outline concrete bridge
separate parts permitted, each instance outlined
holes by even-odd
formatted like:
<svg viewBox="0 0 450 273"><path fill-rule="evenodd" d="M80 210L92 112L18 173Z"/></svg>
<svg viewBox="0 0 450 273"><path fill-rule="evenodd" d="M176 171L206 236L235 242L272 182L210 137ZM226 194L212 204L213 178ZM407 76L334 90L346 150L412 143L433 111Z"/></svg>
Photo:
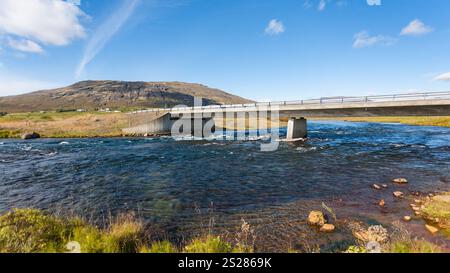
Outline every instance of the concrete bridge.
<svg viewBox="0 0 450 273"><path fill-rule="evenodd" d="M450 92L430 92L428 93L419 93L375 96L353 97L332 97L309 100L270 102L235 105L221 105L151 109L129 113L130 117L151 113L158 115L155 119L145 123L132 126L124 131L128 133L147 134L171 134L173 125L179 120L190 121L193 135L197 131L203 134L205 126L213 127L216 125L214 120L220 117L222 121L244 119L246 123L252 118L270 118L275 119L288 118L288 141L307 137L307 118L316 117L348 117L353 116L357 117L374 116L450 116ZM201 120L200 125L195 129L194 120Z"/></svg>

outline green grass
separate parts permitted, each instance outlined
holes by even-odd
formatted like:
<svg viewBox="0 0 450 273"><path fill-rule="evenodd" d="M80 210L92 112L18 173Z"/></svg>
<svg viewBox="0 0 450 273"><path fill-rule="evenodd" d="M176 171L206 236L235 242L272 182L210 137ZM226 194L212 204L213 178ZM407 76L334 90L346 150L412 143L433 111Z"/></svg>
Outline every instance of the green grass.
<svg viewBox="0 0 450 273"><path fill-rule="evenodd" d="M234 246L219 236L201 236L191 239L187 245L178 247L167 241L150 242L145 234L143 223L135 218L133 214L124 214L112 219L108 227L102 229L87 223L83 220L75 217L65 218L54 216L35 209L15 209L0 216L0 253L59 253L70 252L69 245L76 245L79 252L84 253L177 253L181 251L188 253L237 253L252 252L253 248L243 247L239 243Z"/></svg>
<svg viewBox="0 0 450 273"><path fill-rule="evenodd" d="M2 130L0 128L0 139L16 138L20 137L20 132L18 131Z"/></svg>
<svg viewBox="0 0 450 273"><path fill-rule="evenodd" d="M440 253L442 252L441 248L429 242L422 240L409 240L407 241L400 241L392 243L390 247L390 252L393 253Z"/></svg>
<svg viewBox="0 0 450 273"><path fill-rule="evenodd" d="M224 241L219 237L216 237L209 235L208 236L200 238L196 238L191 241L186 247L185 245L185 252L188 253L231 253L232 251L232 246L228 243Z"/></svg>
<svg viewBox="0 0 450 273"><path fill-rule="evenodd" d="M65 245L72 233L74 227L73 223L64 221L53 216L46 215L37 210L30 209L28 210L15 210L0 217L0 252L7 253L25 253L48 252L60 252L64 251Z"/></svg>
<svg viewBox="0 0 450 273"><path fill-rule="evenodd" d="M177 248L174 245L167 241L163 241L161 242L157 242L153 243L150 247L144 246L142 246L139 252L142 253L177 253L179 252Z"/></svg>

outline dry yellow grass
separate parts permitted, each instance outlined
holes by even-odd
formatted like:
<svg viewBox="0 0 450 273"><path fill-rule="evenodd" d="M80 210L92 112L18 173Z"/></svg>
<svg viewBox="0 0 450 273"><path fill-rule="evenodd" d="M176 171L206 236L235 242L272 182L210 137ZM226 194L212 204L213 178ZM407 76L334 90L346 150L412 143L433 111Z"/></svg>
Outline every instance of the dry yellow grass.
<svg viewBox="0 0 450 273"><path fill-rule="evenodd" d="M38 132L42 137L55 138L68 138L91 137L111 137L122 136L122 129L128 125L128 118L126 114L120 113L55 113L39 113L11 114L0 118L0 132L3 132L6 137L9 131L9 137L17 137L26 132Z"/></svg>

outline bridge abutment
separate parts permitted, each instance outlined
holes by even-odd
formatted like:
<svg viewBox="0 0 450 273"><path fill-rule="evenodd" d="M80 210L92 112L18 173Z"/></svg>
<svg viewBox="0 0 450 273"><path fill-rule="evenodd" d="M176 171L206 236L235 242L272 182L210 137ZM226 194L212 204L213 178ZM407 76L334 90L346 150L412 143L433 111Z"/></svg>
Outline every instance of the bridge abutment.
<svg viewBox="0 0 450 273"><path fill-rule="evenodd" d="M298 118L290 118L288 122L287 137L287 141L295 141L295 140L307 138L307 120L304 118L296 119Z"/></svg>

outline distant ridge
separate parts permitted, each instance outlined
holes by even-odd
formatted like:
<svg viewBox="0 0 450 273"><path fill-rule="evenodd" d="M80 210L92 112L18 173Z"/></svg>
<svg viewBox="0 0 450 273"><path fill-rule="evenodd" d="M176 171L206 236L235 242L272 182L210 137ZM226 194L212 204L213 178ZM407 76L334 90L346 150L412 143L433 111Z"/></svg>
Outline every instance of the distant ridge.
<svg viewBox="0 0 450 273"><path fill-rule="evenodd" d="M221 90L212 88L199 84L179 82L138 82L116 81L82 81L66 87L48 90L39 91L22 95L4 97L0 97L0 112L6 112L10 113L19 112L51 111L64 110L84 109L90 111L106 108L115 109L120 109L166 107L172 107L178 105L183 105L192 106L195 96L204 98L203 105L224 104L235 104L250 103L252 101L228 93Z"/></svg>

